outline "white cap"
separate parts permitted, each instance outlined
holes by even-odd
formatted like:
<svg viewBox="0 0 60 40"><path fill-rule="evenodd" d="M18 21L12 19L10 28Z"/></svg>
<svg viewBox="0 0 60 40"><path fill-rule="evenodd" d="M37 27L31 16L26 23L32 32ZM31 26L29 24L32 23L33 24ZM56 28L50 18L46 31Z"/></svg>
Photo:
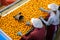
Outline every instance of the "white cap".
<svg viewBox="0 0 60 40"><path fill-rule="evenodd" d="M43 26L43 24L41 20L37 18L32 18L31 21L34 27L37 28L42 28Z"/></svg>
<svg viewBox="0 0 60 40"><path fill-rule="evenodd" d="M50 4L49 3L48 8L51 9L53 11L59 10L58 9L59 6L54 3Z"/></svg>

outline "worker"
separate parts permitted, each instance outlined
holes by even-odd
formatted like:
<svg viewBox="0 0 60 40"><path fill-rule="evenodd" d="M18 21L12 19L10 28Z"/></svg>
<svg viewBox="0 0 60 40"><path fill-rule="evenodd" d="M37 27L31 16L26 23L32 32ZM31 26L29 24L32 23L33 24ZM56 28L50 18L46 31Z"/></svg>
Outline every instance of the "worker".
<svg viewBox="0 0 60 40"><path fill-rule="evenodd" d="M40 19L36 18L32 18L31 21L32 24L31 24L34 29L35 30L33 30L28 34L30 35L23 35L21 39L19 40L44 40L46 34L44 33L46 33L45 28L43 24Z"/></svg>
<svg viewBox="0 0 60 40"><path fill-rule="evenodd" d="M53 3L51 4L49 4L48 7L50 10L45 10L44 8L40 8L41 11L48 12L50 16L49 17L47 21L45 21L42 17L40 18L48 27L47 31L46 40L54 40L56 32L57 32L59 23L59 13L57 13L59 6Z"/></svg>
<svg viewBox="0 0 60 40"><path fill-rule="evenodd" d="M14 16L13 17L17 20L19 21L23 19L23 17L25 16L21 15L21 11L20 13Z"/></svg>

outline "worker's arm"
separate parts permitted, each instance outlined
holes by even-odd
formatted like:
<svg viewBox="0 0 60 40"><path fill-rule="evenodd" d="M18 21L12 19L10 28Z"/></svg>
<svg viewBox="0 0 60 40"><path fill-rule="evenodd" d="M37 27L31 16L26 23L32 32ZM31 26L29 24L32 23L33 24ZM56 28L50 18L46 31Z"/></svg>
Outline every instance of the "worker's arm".
<svg viewBox="0 0 60 40"><path fill-rule="evenodd" d="M48 20L49 21L45 21L42 17L40 19L48 26L52 24L53 20L50 16Z"/></svg>
<svg viewBox="0 0 60 40"><path fill-rule="evenodd" d="M42 8L38 9L44 12L50 13L50 10L45 10L45 9L41 7Z"/></svg>
<svg viewBox="0 0 60 40"><path fill-rule="evenodd" d="M20 40L28 40L32 39L32 34L27 35L29 36L23 35L25 36L22 36Z"/></svg>

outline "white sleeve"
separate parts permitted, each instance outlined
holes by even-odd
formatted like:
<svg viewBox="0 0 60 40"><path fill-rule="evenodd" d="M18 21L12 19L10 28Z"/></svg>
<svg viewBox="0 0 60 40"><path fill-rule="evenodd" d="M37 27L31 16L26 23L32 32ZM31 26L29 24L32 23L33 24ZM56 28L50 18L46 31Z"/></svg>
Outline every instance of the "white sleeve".
<svg viewBox="0 0 60 40"><path fill-rule="evenodd" d="M42 17L41 19L47 26L48 24L48 26L52 24L53 20L51 17L47 20L49 21L45 21Z"/></svg>
<svg viewBox="0 0 60 40"><path fill-rule="evenodd" d="M58 18L60 15L60 11L58 9L56 14Z"/></svg>

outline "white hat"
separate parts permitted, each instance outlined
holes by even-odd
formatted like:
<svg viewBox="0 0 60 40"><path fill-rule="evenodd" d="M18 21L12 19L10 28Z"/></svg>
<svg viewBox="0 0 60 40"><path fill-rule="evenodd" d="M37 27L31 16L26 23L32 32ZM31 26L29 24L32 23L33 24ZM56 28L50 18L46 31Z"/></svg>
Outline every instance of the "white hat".
<svg viewBox="0 0 60 40"><path fill-rule="evenodd" d="M32 18L31 21L34 27L37 28L42 28L43 26L43 24L40 19L36 18Z"/></svg>
<svg viewBox="0 0 60 40"><path fill-rule="evenodd" d="M50 5L49 3L48 8L54 11L58 10L58 8L59 6L53 3L51 4Z"/></svg>

